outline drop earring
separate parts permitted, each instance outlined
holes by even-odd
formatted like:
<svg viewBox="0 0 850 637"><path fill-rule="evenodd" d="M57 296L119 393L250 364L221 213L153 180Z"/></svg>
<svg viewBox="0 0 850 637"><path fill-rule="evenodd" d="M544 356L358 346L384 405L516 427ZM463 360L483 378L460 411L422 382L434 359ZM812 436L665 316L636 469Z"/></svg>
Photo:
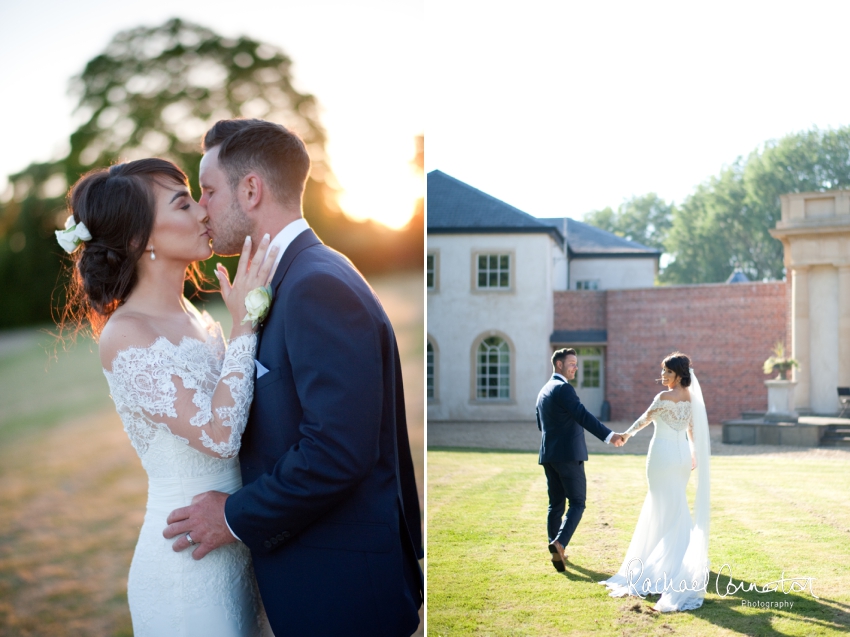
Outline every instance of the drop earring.
<svg viewBox="0 0 850 637"><path fill-rule="evenodd" d="M151 255L150 257L153 262L156 258L153 245L152 247L151 245L150 252L151 250Z"/></svg>

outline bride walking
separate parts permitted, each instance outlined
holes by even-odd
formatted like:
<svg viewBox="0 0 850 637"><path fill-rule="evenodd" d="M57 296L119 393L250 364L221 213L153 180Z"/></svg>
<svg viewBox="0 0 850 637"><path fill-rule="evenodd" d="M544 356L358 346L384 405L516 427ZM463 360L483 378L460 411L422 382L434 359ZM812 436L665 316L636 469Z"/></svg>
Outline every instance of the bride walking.
<svg viewBox="0 0 850 637"><path fill-rule="evenodd" d="M190 551L175 552L161 533L171 510L188 505L195 495L212 489L232 493L242 486L237 455L253 395L254 354L256 347L255 323L243 320L247 314L245 300L249 292L268 283L277 248L264 260L269 241L263 238L250 265L247 239L232 286L223 272L216 271L233 324L228 347L219 325L193 307L183 295L184 280L197 271L195 263L212 255L205 210L191 198L186 176L177 166L163 159L141 159L86 174L74 185L69 196L70 217L56 239L72 256L71 282L63 325L88 323L99 342L100 359L120 418L149 478L147 510L129 573L128 596L135 636L204 636L235 637L271 634L259 597L248 548L240 542L227 544L202 560L194 560Z"/></svg>
<svg viewBox="0 0 850 637"><path fill-rule="evenodd" d="M615 575L602 582L614 597L661 594L660 598L653 608L662 612L698 609L704 601L709 576L708 545L710 509L709 498L710 439L705 405L699 383L690 366L690 358L679 352L675 352L662 361L661 383L668 388L657 395L648 409L622 436L626 440L651 423L655 422L655 431L648 450L646 472L649 489L623 563ZM686 488L690 475L695 469L697 474L697 487L693 518L690 513L686 495Z"/></svg>

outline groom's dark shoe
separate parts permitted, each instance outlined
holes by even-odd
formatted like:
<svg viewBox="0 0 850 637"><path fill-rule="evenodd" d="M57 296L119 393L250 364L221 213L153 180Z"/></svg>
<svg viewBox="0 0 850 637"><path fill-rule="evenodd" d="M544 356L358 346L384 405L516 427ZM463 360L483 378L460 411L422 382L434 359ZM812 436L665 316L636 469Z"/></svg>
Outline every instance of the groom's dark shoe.
<svg viewBox="0 0 850 637"><path fill-rule="evenodd" d="M567 557L564 552L563 547L557 540L548 545L549 550L552 555L552 563L555 569L559 572L565 572L565 564Z"/></svg>

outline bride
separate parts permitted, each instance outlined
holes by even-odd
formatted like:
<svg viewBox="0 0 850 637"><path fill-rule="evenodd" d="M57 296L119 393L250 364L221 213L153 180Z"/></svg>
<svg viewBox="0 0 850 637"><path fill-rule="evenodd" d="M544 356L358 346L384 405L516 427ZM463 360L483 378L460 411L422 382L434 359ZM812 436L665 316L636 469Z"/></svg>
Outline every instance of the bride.
<svg viewBox="0 0 850 637"><path fill-rule="evenodd" d="M690 366L690 358L679 352L675 352L663 360L661 382L669 389L658 394L648 409L622 436L626 440L651 422L655 422L655 431L648 450L646 470L649 489L623 563L615 576L599 583L608 587L611 596L618 597L629 595L662 595L653 609L664 612L697 609L703 604L708 581L709 488L710 439L705 405L698 381ZM686 487L692 470L697 471L697 485L693 519L690 513L686 496Z"/></svg>
<svg viewBox="0 0 850 637"><path fill-rule="evenodd" d="M193 307L183 295L184 280L198 276L197 262L212 256L204 209L191 198L186 175L175 165L163 159L143 159L88 173L76 183L69 194L70 217L56 238L71 255L71 285L62 325L87 321L99 343L100 357L115 406L149 479L147 508L128 577L128 598L135 636L250 636L271 634L258 594L248 549L241 542L231 543L197 561L189 551L176 553L161 533L170 510L190 504L194 495L211 490L232 493L242 486L237 454L253 394L254 355L257 341L254 324L246 319L245 295L269 282L276 249L263 261L269 241L264 237L251 264L244 249L232 287L222 269L216 271L225 303L234 321L228 346L219 325Z"/></svg>

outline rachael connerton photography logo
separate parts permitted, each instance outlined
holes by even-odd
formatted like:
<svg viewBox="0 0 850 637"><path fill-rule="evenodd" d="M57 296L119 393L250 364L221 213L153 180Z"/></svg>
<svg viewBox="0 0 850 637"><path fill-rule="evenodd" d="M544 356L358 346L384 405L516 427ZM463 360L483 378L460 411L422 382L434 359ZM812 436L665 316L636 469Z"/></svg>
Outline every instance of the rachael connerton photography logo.
<svg viewBox="0 0 850 637"><path fill-rule="evenodd" d="M769 582L760 587L756 582L734 582L731 565L725 563L718 572L715 584L716 594L723 598L741 592L753 592L760 594L781 592L786 595L793 593L801 593L808 590L812 597L820 599L813 590L814 577L802 577L786 578L783 570L780 579ZM684 579L680 580L677 587L672 579L668 580L666 572L654 582L649 578L641 579L643 572L643 561L639 558L633 558L628 565L628 581L629 593L643 598L648 594L691 591L707 591L710 575L709 565L705 566L701 578L696 578L689 583ZM742 606L750 606L762 608L791 608L794 603L790 601L776 602L742 600ZM721 579L726 571L728 575L725 588L721 591Z"/></svg>
<svg viewBox="0 0 850 637"><path fill-rule="evenodd" d="M784 569L780 578L765 584L761 587L754 582L747 583L741 582L736 583L732 575L732 570L730 564L724 564L718 572L715 587L717 593L721 598L741 592L753 592L761 594L781 592L785 595L804 592L808 589L809 593L816 599L821 599L813 592L813 581L817 578L811 577L804 577L786 578ZM792 608L794 602L790 601L774 602L758 600L754 601L742 600L741 605L759 608ZM725 588L721 593L720 579L725 570L728 570L728 578Z"/></svg>
<svg viewBox="0 0 850 637"><path fill-rule="evenodd" d="M684 579L679 580L679 587L675 587L672 578L668 582L666 571L662 573L663 578L659 578L654 582L649 578L645 578L641 583L640 579L643 573L643 561L639 558L634 558L628 562L628 584L629 594L643 598L649 594L655 594L671 592L700 591L707 591L710 574L708 565L703 569L702 578L696 578L689 583ZM640 582L641 590L640 593L635 585ZM635 566L635 562L639 565L639 569Z"/></svg>

